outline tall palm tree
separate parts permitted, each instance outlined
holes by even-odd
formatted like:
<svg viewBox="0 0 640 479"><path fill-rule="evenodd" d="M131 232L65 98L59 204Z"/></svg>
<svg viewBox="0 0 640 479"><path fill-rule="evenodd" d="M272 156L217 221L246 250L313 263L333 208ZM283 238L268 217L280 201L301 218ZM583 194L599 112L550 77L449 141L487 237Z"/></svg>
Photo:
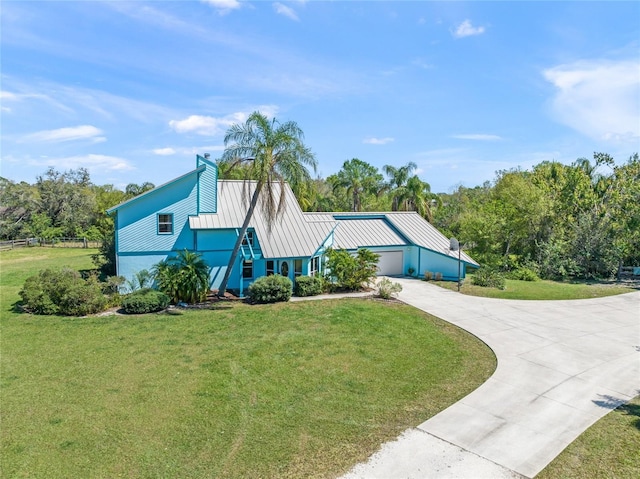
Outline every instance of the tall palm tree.
<svg viewBox="0 0 640 479"><path fill-rule="evenodd" d="M285 183L299 184L304 181L310 181L311 175L306 166L312 167L315 171L317 164L312 151L303 144L304 133L295 122L290 121L281 124L275 118L271 120L257 110L250 115L243 125L235 124L229 128L224 138L225 150L222 156L222 161L247 165L247 179L253 179L255 184L245 180L244 189L245 198L249 198L250 188L254 188L245 218L231 255L227 269L219 289L220 297L225 294L229 278L235 264L241 244L259 200L269 229L277 217L285 209ZM273 188L278 183L281 188Z"/></svg>
<svg viewBox="0 0 640 479"><path fill-rule="evenodd" d="M387 165L383 166L383 171L389 178L387 185L387 187L390 191L392 199L392 211L397 211L399 210L401 198L406 194L406 190L407 182L411 173L418 167L414 162L409 162L404 166L397 168L391 165Z"/></svg>
<svg viewBox="0 0 640 479"><path fill-rule="evenodd" d="M351 210L355 212L362 211L362 198L368 194L379 194L382 188L383 177L379 173L377 168L364 161L354 158L344 162L342 169L337 174L329 176L328 180L332 183L334 191L340 188L345 188L348 195L351 195Z"/></svg>
<svg viewBox="0 0 640 479"><path fill-rule="evenodd" d="M417 175L415 175L408 179L402 197L400 198L404 211L415 211L430 222L432 222L432 214L431 205L433 200L439 201L438 196L432 193L430 189L430 185L426 182L423 182Z"/></svg>

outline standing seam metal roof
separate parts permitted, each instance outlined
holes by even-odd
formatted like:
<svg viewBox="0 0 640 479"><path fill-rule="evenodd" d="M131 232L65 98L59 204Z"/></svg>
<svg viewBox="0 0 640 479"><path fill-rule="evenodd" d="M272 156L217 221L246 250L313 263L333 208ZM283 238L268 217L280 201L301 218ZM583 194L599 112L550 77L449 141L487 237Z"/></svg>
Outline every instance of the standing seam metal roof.
<svg viewBox="0 0 640 479"><path fill-rule="evenodd" d="M307 222L289 185L285 185L285 208L273 224L270 232L259 202L249 224L257 233L262 253L265 258L311 257L325 241L337 224L335 220ZM190 228L194 230L221 229L237 229L241 228L245 218L251 196L255 190L256 182L246 182L247 188L244 181L220 180L218 184L218 213L212 214L201 214L189 218ZM280 184L272 185L277 198L280 193Z"/></svg>
<svg viewBox="0 0 640 479"><path fill-rule="evenodd" d="M408 244L405 240L393 243L385 243L377 238L389 238L394 235L400 238L398 234L403 235L410 243L453 258L458 259L458 252L449 250L450 240L416 212L334 212L330 213L302 213L311 221L335 219L339 224L335 231L335 242L337 246L347 249L354 249L360 246L375 246L403 244ZM463 251L460 256L463 261L473 265L480 265ZM379 223L384 221L386 230Z"/></svg>

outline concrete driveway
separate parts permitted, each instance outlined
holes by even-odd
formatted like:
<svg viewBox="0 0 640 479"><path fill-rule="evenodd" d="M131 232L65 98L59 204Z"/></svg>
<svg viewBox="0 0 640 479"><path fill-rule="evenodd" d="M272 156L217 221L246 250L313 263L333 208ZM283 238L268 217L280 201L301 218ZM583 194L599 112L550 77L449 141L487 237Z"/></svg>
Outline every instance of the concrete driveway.
<svg viewBox="0 0 640 479"><path fill-rule="evenodd" d="M393 278L404 286L399 299L413 306L461 327L477 336L493 349L498 359L497 369L491 378L468 396L417 427L407 431L397 440L387 444L366 463L357 466L343 478L467 478L534 477L573 440L605 414L640 393L640 292L595 299L559 301L536 301L502 300L465 296L418 280Z"/></svg>

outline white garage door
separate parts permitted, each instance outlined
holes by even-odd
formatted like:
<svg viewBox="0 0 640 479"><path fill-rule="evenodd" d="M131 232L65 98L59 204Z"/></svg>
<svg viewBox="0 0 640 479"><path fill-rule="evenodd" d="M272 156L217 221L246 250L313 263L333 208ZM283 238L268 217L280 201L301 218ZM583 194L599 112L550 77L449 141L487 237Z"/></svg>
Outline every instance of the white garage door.
<svg viewBox="0 0 640 479"><path fill-rule="evenodd" d="M403 251L385 251L381 252L377 251L375 252L380 255L378 263L378 275L403 275Z"/></svg>

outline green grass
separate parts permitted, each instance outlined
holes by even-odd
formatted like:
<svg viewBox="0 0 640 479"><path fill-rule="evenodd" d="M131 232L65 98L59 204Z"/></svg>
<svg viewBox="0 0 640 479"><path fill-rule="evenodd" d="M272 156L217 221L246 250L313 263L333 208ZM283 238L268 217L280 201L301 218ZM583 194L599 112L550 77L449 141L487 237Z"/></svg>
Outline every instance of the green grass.
<svg viewBox="0 0 640 479"><path fill-rule="evenodd" d="M628 404L620 407L608 414L576 439L535 478L540 479L553 479L557 478L572 479L612 478L621 479L625 478L634 479L640 477L640 395Z"/></svg>
<svg viewBox="0 0 640 479"><path fill-rule="evenodd" d="M436 318L399 303L352 299L256 306L222 303L212 310L190 310L175 314L73 318L32 316L12 311L24 278L44 267L62 264L79 269L91 268L90 251L34 249L0 253L2 299L0 303L2 338L0 401L2 408L0 467L3 477L190 477L335 477L372 454L383 443L432 416L480 385L496 368L492 352L476 338Z"/></svg>
<svg viewBox="0 0 640 479"><path fill-rule="evenodd" d="M467 277L462 286L461 293L469 295L505 299L538 300L555 300L584 299L608 296L631 292L635 289L624 286L593 282L562 282L543 280L531 282L506 279L506 290L476 286L471 283L471 277ZM457 291L457 283L444 281L432 282L444 288Z"/></svg>

